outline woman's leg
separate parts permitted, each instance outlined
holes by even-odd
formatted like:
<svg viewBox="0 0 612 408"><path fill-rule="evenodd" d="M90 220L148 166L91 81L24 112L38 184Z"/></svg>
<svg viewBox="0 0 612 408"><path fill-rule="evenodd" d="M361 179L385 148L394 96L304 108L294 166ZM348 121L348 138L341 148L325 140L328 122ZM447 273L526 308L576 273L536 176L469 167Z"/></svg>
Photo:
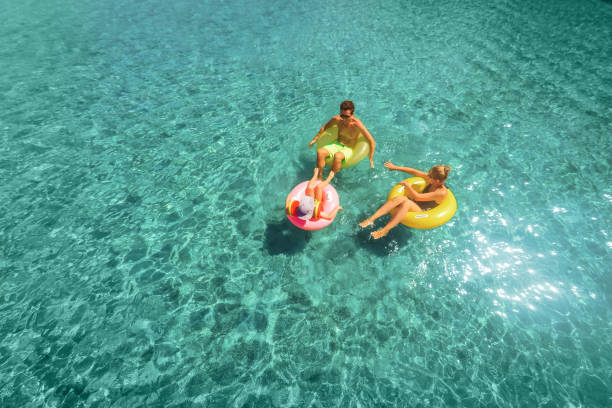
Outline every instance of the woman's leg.
<svg viewBox="0 0 612 408"><path fill-rule="evenodd" d="M376 239L380 238L386 235L389 231L400 223L405 217L407 212L420 212L421 208L417 204L411 200L405 197L402 198L405 198L396 209L396 211L393 215L388 223L382 229L372 232L371 235Z"/></svg>
<svg viewBox="0 0 612 408"><path fill-rule="evenodd" d="M401 205L404 201L409 200L404 196L399 196L387 201L371 216L365 220L358 224L362 227L362 228L373 224L374 221L383 215L387 214L393 209Z"/></svg>

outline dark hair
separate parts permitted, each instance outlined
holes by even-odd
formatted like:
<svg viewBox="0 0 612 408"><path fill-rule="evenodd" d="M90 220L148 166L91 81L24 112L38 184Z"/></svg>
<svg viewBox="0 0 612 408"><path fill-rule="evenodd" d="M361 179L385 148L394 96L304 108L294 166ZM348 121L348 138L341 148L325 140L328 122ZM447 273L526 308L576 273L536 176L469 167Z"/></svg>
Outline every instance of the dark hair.
<svg viewBox="0 0 612 408"><path fill-rule="evenodd" d="M353 114L354 114L354 110L355 108L353 102L349 100L346 100L341 103L340 108L341 111L348 109L350 109Z"/></svg>

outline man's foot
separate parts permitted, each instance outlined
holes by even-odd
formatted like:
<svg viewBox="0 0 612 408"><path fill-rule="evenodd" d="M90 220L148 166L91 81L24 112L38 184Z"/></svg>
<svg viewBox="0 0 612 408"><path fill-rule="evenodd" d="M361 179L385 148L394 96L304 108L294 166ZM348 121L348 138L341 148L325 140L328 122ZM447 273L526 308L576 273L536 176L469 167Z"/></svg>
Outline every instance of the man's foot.
<svg viewBox="0 0 612 408"><path fill-rule="evenodd" d="M364 228L373 225L373 221L369 218L365 220L358 224L361 228Z"/></svg>
<svg viewBox="0 0 612 408"><path fill-rule="evenodd" d="M374 239L378 239L387 235L388 231L384 229L382 229L372 232L371 233L371 234Z"/></svg>

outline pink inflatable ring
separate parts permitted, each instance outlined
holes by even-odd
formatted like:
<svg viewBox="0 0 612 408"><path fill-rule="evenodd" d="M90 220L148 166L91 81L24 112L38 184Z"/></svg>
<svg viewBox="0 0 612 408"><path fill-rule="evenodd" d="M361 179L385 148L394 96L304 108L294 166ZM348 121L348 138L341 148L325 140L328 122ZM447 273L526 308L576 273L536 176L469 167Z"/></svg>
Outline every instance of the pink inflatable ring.
<svg viewBox="0 0 612 408"><path fill-rule="evenodd" d="M290 222L297 227L306 230L316 230L321 229L329 225L334 220L328 220L314 216L309 220L303 220L293 215L295 208L300 201L305 196L305 192L308 181L305 181L295 186L289 194L286 201L290 204L286 210L287 216ZM339 197L336 190L330 184L323 188L323 199L319 206L319 211L323 211L329 213L339 205Z"/></svg>

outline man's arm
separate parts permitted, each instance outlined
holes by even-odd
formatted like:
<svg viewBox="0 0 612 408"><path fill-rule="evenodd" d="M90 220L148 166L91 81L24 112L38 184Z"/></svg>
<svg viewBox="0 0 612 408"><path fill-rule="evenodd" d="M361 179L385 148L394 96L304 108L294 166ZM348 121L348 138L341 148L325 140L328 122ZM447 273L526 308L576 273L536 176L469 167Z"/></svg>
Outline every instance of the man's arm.
<svg viewBox="0 0 612 408"><path fill-rule="evenodd" d="M331 119L323 126L321 128L314 138L313 138L309 144L309 147L311 147L315 144L322 133L329 128L333 126L336 122L336 117L334 117Z"/></svg>
<svg viewBox="0 0 612 408"><path fill-rule="evenodd" d="M360 130L368 142L370 147L369 152L369 158L371 166L371 168L374 168L373 158L376 144L373 137L371 135L365 126L361 121L357 119L357 125Z"/></svg>

